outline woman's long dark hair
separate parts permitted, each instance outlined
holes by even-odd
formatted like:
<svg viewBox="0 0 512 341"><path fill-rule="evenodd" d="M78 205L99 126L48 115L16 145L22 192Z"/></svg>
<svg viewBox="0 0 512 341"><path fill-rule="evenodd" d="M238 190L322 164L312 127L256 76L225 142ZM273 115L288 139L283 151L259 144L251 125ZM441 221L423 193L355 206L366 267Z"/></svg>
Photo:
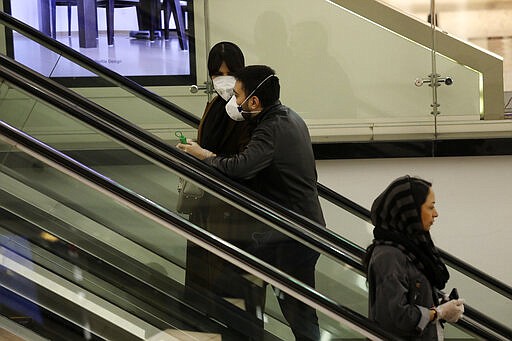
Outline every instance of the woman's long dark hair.
<svg viewBox="0 0 512 341"><path fill-rule="evenodd" d="M244 68L245 64L244 54L240 48L235 44L231 42L224 41L216 44L212 47L209 53L207 65L210 77L217 74L219 69L223 62L225 62L227 67L233 74Z"/></svg>
<svg viewBox="0 0 512 341"><path fill-rule="evenodd" d="M226 101L221 97L217 95L206 109L212 114L208 115L201 121L198 132L198 141L202 147L217 153L220 147L225 141L226 131L227 127L234 124L232 120L225 111L225 107ZM232 75L244 68L245 64L244 56L240 48L235 43L223 41L216 44L212 47L209 53L207 65L210 77L220 75L219 69L224 62ZM245 125L241 123L236 123L239 127Z"/></svg>

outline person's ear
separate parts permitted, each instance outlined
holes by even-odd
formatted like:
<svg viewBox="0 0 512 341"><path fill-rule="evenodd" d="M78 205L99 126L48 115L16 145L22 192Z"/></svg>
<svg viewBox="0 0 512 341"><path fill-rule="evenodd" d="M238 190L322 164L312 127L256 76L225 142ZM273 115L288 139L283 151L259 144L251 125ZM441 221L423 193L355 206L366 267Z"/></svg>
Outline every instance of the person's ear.
<svg viewBox="0 0 512 341"><path fill-rule="evenodd" d="M261 103L258 97L256 96L252 96L251 100L250 98L251 106L252 108L250 109L259 109L261 104Z"/></svg>

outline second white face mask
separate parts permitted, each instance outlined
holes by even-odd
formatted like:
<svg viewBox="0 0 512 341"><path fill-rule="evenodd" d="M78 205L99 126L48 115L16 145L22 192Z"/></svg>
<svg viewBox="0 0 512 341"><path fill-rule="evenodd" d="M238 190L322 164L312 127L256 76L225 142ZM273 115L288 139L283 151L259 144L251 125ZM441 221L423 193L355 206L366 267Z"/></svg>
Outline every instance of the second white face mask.
<svg viewBox="0 0 512 341"><path fill-rule="evenodd" d="M230 100L227 103L225 107L226 111L230 118L236 121L244 121L244 118L241 113L239 109L239 106L237 105L235 96L232 96Z"/></svg>
<svg viewBox="0 0 512 341"><path fill-rule="evenodd" d="M232 76L218 76L212 79L215 91L226 101L228 101L233 94L233 89L236 81L234 77Z"/></svg>

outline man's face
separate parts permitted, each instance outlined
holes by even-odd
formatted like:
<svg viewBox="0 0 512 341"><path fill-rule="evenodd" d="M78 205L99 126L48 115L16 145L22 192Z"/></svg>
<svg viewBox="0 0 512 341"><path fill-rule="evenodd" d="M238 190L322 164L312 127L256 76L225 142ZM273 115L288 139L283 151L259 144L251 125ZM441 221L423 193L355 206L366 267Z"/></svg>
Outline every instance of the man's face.
<svg viewBox="0 0 512 341"><path fill-rule="evenodd" d="M234 86L234 90L233 90L237 105L241 105L244 102L245 98L245 92L243 86L243 84L238 80L237 79Z"/></svg>
<svg viewBox="0 0 512 341"><path fill-rule="evenodd" d="M262 110L258 97L254 95L249 96L251 97L246 97L246 93L244 88L243 83L238 80L236 80L233 91L236 101L237 105L242 108L242 117L244 114L248 117L244 117L246 120L251 117L253 117L260 113Z"/></svg>

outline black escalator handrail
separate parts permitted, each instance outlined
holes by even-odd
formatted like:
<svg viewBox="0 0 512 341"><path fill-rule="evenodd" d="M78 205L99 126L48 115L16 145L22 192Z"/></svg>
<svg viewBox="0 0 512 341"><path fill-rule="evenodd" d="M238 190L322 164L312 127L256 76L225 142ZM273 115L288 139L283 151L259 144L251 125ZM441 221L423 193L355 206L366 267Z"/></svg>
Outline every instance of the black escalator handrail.
<svg viewBox="0 0 512 341"><path fill-rule="evenodd" d="M478 339L485 340L505 340L505 341L509 340L509 338L505 336L510 335L510 333L505 333L503 337L503 338L498 336L495 334L486 330L482 330L481 326L465 319L457 321L457 325L461 327L470 334L477 335L478 335Z"/></svg>
<svg viewBox="0 0 512 341"><path fill-rule="evenodd" d="M493 320L471 307L464 303L465 310L464 315L477 322L480 326L483 325L489 326L492 331L499 335L511 337L512 335L512 330L497 321ZM474 326L474 324L467 321L464 319L456 322L466 329L475 333L481 333L481 329L477 332L474 330L479 328ZM469 323L474 327L467 327ZM487 336L485 339L489 339Z"/></svg>
<svg viewBox="0 0 512 341"><path fill-rule="evenodd" d="M104 77L115 85L120 87L178 119L192 126L197 128L199 124L199 118L189 112L170 102L135 82L107 68L67 46L52 38L47 36L36 29L24 23L4 12L0 10L0 21L7 26L57 53L62 55L86 69Z"/></svg>
<svg viewBox="0 0 512 341"><path fill-rule="evenodd" d="M0 10L0 21L10 28L15 30L36 41L82 66L105 77L114 84L123 88L140 98L154 105L173 116L194 127L198 127L199 123L199 118L159 96L127 78L118 74L63 44L43 34L39 31L30 26L25 24ZM452 267L456 268L463 273L483 284L494 289L510 299L512 299L512 288L490 276L470 266L466 263L444 251L440 250L442 255ZM369 212L349 199L318 183L319 190L319 194L326 199L363 219L369 220ZM364 254L364 249L350 246L352 254Z"/></svg>
<svg viewBox="0 0 512 341"><path fill-rule="evenodd" d="M507 298L512 300L512 287L502 282L483 272L443 250L439 249L440 254L447 264L476 281L492 289ZM355 203L335 192L325 186L319 184L319 192L324 199L328 200L332 203L343 208L371 224L371 220L370 211Z"/></svg>
<svg viewBox="0 0 512 341"><path fill-rule="evenodd" d="M90 103L85 109L79 106L85 99L75 94L71 101L67 96L71 96L70 90L29 70L25 71L25 77L5 67L11 66L14 62L0 65L0 76L11 83L85 123L156 161L186 176L219 194L223 197L242 205L245 209L253 211L284 230L296 235L314 247L362 272L362 267L360 261L361 255L357 246L345 240L317 224L261 196L251 197L241 185L217 172L203 163L171 146L147 132L103 108ZM51 89L67 92L64 98L45 90L45 85L49 82L54 83ZM283 214L278 215L269 210L268 206ZM301 222L290 221L290 215ZM102 111L87 111L92 108ZM191 170L195 167L203 172ZM147 146L155 147L156 151ZM307 226L302 229L301 224Z"/></svg>
<svg viewBox="0 0 512 341"><path fill-rule="evenodd" d="M324 185L317 183L318 192L323 198L338 206L343 208L347 211L364 220L371 224L370 211L347 198Z"/></svg>
<svg viewBox="0 0 512 341"><path fill-rule="evenodd" d="M506 284L492 277L469 264L442 250L439 250L440 254L447 264L461 272L465 274L469 277L482 284L490 288L504 296L512 300L512 288Z"/></svg>
<svg viewBox="0 0 512 341"><path fill-rule="evenodd" d="M116 183L67 156L1 121L0 122L0 134L6 142L27 153L50 166L58 169L87 185L103 192L112 198L121 202L147 217L180 234L197 244L252 273L273 285L291 293L295 296L332 317L342 317L335 319L339 322L348 324L362 334L372 338L397 339L397 337L383 330L363 316L335 302L302 283L294 280L278 269L268 266L262 261L233 246L221 239L193 225L178 215L171 212L132 191L126 189Z"/></svg>
<svg viewBox="0 0 512 341"><path fill-rule="evenodd" d="M169 159L163 158L132 140L126 134L114 131L102 121L80 110L75 105L87 100L73 93L72 104L63 102L59 97L41 89L31 81L37 78L41 86L51 81L30 70L25 70L30 77L23 79L16 74L8 72L2 65L0 69L0 76L32 94L63 110L82 121L136 149L154 159L172 168L220 194L224 197L234 199L238 203L242 203L245 208L249 208L266 218L271 217L270 221L299 237L334 258L338 259L364 274L364 270L360 260L364 254L364 250L354 244L349 243L340 237L297 214L288 210L277 204L262 197L256 198L265 204L259 205L255 200L243 195L244 191L240 185L223 176L219 173L214 175L223 179L217 187L207 180L203 174L193 172L184 164L178 165L169 163ZM110 122L119 124L122 129L142 136L153 145L170 155L179 159L186 159L185 163L192 163L196 167L206 171L206 175L211 175L212 169L196 159L180 152L157 138L105 109L97 106L96 110L100 110L100 116ZM329 243L318 239L311 235L297 229L286 219L282 219L269 212L265 205L270 206L272 210L282 213L286 217L292 216L294 220L307 227L307 229L326 238ZM487 326L492 329L498 331L503 328L499 323L495 323L490 318L485 321L491 321ZM65 91L71 96L72 91L55 83L52 88L58 92ZM233 192L229 186L241 190L242 195ZM11 66L17 62L5 63L5 66ZM474 317L466 314L478 321L478 317ZM339 195L335 191L332 195ZM94 106L94 102L88 104ZM229 184L227 188L225 183Z"/></svg>

